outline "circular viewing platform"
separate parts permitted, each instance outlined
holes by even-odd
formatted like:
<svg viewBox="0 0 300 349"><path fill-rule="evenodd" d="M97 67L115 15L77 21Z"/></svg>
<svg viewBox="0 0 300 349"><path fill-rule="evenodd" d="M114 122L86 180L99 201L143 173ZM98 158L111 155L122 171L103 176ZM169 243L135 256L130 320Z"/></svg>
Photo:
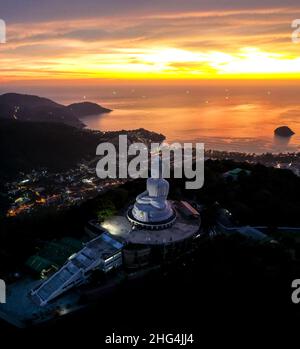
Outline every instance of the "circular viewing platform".
<svg viewBox="0 0 300 349"><path fill-rule="evenodd" d="M127 213L127 217L130 222L135 226L138 228L142 229L153 230L161 230L169 228L175 223L177 217L175 212L173 209L173 214L166 220L161 221L157 222L144 222L140 221L134 217L132 213L133 207L132 205L128 210Z"/></svg>

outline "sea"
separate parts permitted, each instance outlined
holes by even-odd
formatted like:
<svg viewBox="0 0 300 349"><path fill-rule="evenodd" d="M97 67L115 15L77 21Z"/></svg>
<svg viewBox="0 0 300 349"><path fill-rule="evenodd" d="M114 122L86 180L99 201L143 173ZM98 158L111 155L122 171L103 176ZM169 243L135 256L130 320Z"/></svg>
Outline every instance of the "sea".
<svg viewBox="0 0 300 349"><path fill-rule="evenodd" d="M199 142L204 143L206 149L251 153L278 152L296 152L300 150L300 81L291 83L271 82L266 81L258 83L222 84L203 83L199 85L191 84L157 85L121 84L105 84L89 86L76 85L72 86L20 86L17 91L10 91L7 87L0 92L10 92L31 93L50 98L65 105L76 102L89 101L98 103L103 106L112 109L111 113L86 117L82 119L88 129L105 131L118 130L128 130L143 128L164 134L168 143L179 142L195 143ZM289 126L296 134L290 138L282 138L274 137L274 130L280 126Z"/></svg>

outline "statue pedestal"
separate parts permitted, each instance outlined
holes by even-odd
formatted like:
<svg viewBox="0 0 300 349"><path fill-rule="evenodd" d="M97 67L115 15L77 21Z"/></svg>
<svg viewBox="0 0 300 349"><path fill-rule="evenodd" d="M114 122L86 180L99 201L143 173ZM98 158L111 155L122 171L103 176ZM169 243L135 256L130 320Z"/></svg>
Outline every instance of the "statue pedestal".
<svg viewBox="0 0 300 349"><path fill-rule="evenodd" d="M140 229L155 230L159 230L166 229L170 227L175 223L176 219L176 214L174 210L170 207L171 209L171 214L167 219L158 221L153 221L145 220L143 221L136 218L133 214L134 206L131 206L128 211L127 213L127 217L130 222L135 226L136 226Z"/></svg>

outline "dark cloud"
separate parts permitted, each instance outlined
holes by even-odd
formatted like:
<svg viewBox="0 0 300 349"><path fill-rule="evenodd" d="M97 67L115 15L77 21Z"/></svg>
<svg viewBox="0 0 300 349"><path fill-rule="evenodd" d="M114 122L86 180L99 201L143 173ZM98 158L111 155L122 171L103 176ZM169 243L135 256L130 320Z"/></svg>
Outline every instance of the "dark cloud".
<svg viewBox="0 0 300 349"><path fill-rule="evenodd" d="M263 8L269 8L294 6L298 6L299 2L295 0L259 0L198 0L131 0L51 0L51 3L47 0L1 0L0 17L10 22L32 22L48 20L68 19L111 16L123 16L139 14L142 15L147 15L163 13L171 13L203 11L217 10L215 11Z"/></svg>

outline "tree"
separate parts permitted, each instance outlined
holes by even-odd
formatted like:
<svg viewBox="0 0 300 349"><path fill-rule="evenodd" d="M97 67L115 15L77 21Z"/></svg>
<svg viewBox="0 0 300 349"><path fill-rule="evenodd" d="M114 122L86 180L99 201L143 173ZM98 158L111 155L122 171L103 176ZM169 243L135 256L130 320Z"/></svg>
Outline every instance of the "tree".
<svg viewBox="0 0 300 349"><path fill-rule="evenodd" d="M102 222L108 218L116 214L117 212L116 206L110 201L108 200L103 203L96 213L99 221Z"/></svg>

